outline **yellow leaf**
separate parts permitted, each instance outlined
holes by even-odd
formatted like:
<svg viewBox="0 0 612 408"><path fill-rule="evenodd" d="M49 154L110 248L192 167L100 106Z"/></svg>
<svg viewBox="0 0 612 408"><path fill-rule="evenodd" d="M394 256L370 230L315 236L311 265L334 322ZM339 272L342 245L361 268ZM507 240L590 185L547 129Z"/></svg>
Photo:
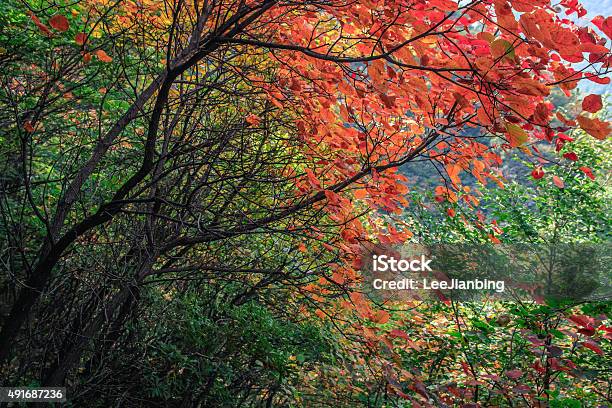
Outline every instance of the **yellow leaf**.
<svg viewBox="0 0 612 408"><path fill-rule="evenodd" d="M528 136L526 132L522 128L517 125L510 123L506 123L506 129L508 133L509 138L509 142L512 147L517 147L522 145L527 142Z"/></svg>

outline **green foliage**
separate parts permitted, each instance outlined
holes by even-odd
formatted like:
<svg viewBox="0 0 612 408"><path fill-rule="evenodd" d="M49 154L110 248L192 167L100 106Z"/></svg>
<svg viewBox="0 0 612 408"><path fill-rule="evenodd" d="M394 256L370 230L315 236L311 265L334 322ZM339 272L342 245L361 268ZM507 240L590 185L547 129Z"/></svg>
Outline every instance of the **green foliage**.
<svg viewBox="0 0 612 408"><path fill-rule="evenodd" d="M415 242L489 242L492 226L480 220L494 221L504 232L497 237L504 243L580 242L605 242L609 240L612 223L610 219L610 205L609 170L612 164L609 152L611 141L599 142L587 135L576 132L577 140L566 145L559 155L572 151L580 158L576 163L561 159L563 166L547 166L545 178L534 180L528 173L532 170L527 162L517 168L512 180L502 188L487 186L477 186L482 193L478 209L482 215L480 219L473 208L466 207L465 203L454 204L446 202L436 204L432 195L416 191L411 192L411 204L407 221L415 233ZM579 167L589 167L597 178L592 181ZM553 175L561 178L565 185L563 189L556 186L551 179ZM450 218L445 211L451 207L458 215Z"/></svg>
<svg viewBox="0 0 612 408"><path fill-rule="evenodd" d="M147 397L168 403L183 401L203 402L208 406L235 406L241 404L254 404L258 401L279 401L295 399L298 393L299 381L304 372L313 369L318 364L329 361L332 348L329 336L321 328L306 322L292 322L276 316L263 305L253 301L238 307L225 302L225 295L231 295L232 287L225 287L224 295L200 292L168 293L151 292L150 297L153 307L151 319L155 318L155 313L163 313L164 319L158 322L146 319L139 332L143 339L152 339L147 342L143 357L143 389Z"/></svg>
<svg viewBox="0 0 612 408"><path fill-rule="evenodd" d="M530 176L532 165L523 158L518 158L510 181L502 188L479 187L481 194L477 212L463 203L435 202L434 196L412 191L412 204L406 220L415 232L414 241L425 243L456 243L479 244L490 243L492 233L502 242L529 249L533 252L531 260L536 264L547 259L548 251L565 242L576 249L575 253L566 248L556 260L566 267L560 269L553 290L567 296L542 299L538 302L527 299L500 302L494 299L475 302L429 303L417 309L422 321L432 322L426 330L419 324L405 324L401 327L411 339L423 340L429 346L417 353L411 351L402 353L402 366L420 368L419 373L426 377L428 389L433 392L442 388L453 397L459 395L487 406L522 406L524 393L535 393L546 407L595 407L607 400L603 391L610 388L609 363L612 352L609 339L605 338L602 331L576 333L577 328L567 329L567 320L570 315L597 316L599 324L609 326L612 304L604 292L602 301L574 302L570 294L577 298L588 293L603 280L609 285L609 256L603 266L598 264L602 257L588 252L594 249L608 248L610 240L610 141L598 142L589 136L575 132L575 142L567 143L558 154L551 151L545 153L545 157L557 164L545 166L545 176L537 181ZM560 157L567 152L574 152L579 159L575 162ZM588 167L596 177L593 181L580 167ZM563 189L553 182L553 175L563 180ZM583 345L597 339L595 351ZM446 213L449 208L456 212L455 217ZM604 271L596 276L592 272L596 270ZM500 234L494 231L496 227L504 231Z"/></svg>

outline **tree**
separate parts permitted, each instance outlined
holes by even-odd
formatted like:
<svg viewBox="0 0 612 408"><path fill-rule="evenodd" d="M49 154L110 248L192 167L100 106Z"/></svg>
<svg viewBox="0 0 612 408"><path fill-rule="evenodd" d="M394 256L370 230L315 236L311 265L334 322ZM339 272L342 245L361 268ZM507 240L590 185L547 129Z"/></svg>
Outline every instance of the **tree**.
<svg viewBox="0 0 612 408"><path fill-rule="evenodd" d="M458 3L442 0L415 3L406 1L349 3L260 1L189 2L178 1L132 3L97 1L66 6L9 2L2 48L3 154L13 170L2 186L3 232L8 271L5 287L11 305L0 332L0 362L7 371L41 372L42 384L58 385L84 360L98 360L96 349L114 349L139 306L143 286L164 280L185 281L197 274L207 278L220 270L228 280L245 270L253 276L233 302L242 304L273 284L297 291L307 302L320 300L319 313L325 315L325 303L351 290L351 284L321 288L314 281L331 279L330 262L341 266L340 278L349 283L360 242L373 239L404 240L411 234L402 224L384 223L368 215L374 208L397 214L406 203L404 179L396 173L399 165L418 160L434 161L444 173L445 185L436 189L439 199L455 201L463 173L471 172L478 180L500 182L498 149L535 149L536 140L564 141L563 128L580 126L599 140L608 136L608 124L586 114L555 124L551 105L544 101L553 86L569 92L580 78L605 83L610 54L604 40L592 30L559 18L546 2L503 1ZM261 246L274 248L274 255L296 250L304 255L260 269ZM30 322L55 328L58 335L47 343L33 342ZM36 368L23 358L32 354L53 355ZM606 19L598 18L593 23L609 34ZM583 13L576 5L562 3L568 13ZM571 65L585 59L588 66L579 72ZM366 317L381 317L363 305Z"/></svg>

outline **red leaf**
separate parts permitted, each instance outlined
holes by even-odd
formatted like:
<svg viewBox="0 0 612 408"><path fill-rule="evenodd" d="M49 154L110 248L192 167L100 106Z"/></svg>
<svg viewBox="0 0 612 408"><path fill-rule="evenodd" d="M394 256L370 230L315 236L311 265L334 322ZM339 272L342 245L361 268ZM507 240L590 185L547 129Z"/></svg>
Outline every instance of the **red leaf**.
<svg viewBox="0 0 612 408"><path fill-rule="evenodd" d="M600 95L592 94L585 97L582 102L582 109L589 112L594 113L598 111L603 107L602 100Z"/></svg>
<svg viewBox="0 0 612 408"><path fill-rule="evenodd" d="M498 238L491 234L488 234L488 236L490 240L493 244L500 244L501 242Z"/></svg>
<svg viewBox="0 0 612 408"><path fill-rule="evenodd" d="M83 45L85 44L87 40L87 36L86 34L81 32L82 33L77 33L75 36L75 43L82 46Z"/></svg>
<svg viewBox="0 0 612 408"><path fill-rule="evenodd" d="M518 394L528 394L531 390L531 389L528 385L522 384L520 384L512 388L513 392L517 393Z"/></svg>
<svg viewBox="0 0 612 408"><path fill-rule="evenodd" d="M563 153L563 157L567 159L572 161L576 161L578 160L578 156L573 152L569 152L564 154Z"/></svg>
<svg viewBox="0 0 612 408"><path fill-rule="evenodd" d="M534 179L541 179L544 175L545 174L542 168L543 167L537 167L532 170L531 174Z"/></svg>
<svg viewBox="0 0 612 408"><path fill-rule="evenodd" d="M380 97L387 108L392 109L395 105L395 103L396 97L391 95L385 94L380 95Z"/></svg>
<svg viewBox="0 0 612 408"><path fill-rule="evenodd" d="M591 81L596 83L605 85L610 83L611 80L610 77L600 77L596 75L587 75L586 78Z"/></svg>
<svg viewBox="0 0 612 408"><path fill-rule="evenodd" d="M542 374L546 372L546 370L542 365L539 359L535 361L535 362L532 366L538 373Z"/></svg>
<svg viewBox="0 0 612 408"><path fill-rule="evenodd" d="M456 2L449 0L434 0L429 2L429 5L434 8L438 9L442 11L456 11L458 6Z"/></svg>
<svg viewBox="0 0 612 408"><path fill-rule="evenodd" d="M340 200L338 194L330 190L325 190L324 193L330 205L338 205L340 204Z"/></svg>
<svg viewBox="0 0 612 408"><path fill-rule="evenodd" d="M408 334L401 330L397 329L394 329L390 331L389 334L391 337L397 337L402 338L408 340L409 338Z"/></svg>
<svg viewBox="0 0 612 408"><path fill-rule="evenodd" d="M35 16L32 12L28 12L29 15L32 20L42 33L49 37L53 36L52 35L51 31L43 24L41 22L36 15Z"/></svg>
<svg viewBox="0 0 612 408"><path fill-rule="evenodd" d="M505 372L505 375L511 379L515 380L521 377L522 377L523 373L522 371L518 369L513 369L515 370L509 370Z"/></svg>
<svg viewBox="0 0 612 408"><path fill-rule="evenodd" d="M593 180L595 180L595 177L590 168L584 166L579 168L586 176Z"/></svg>
<svg viewBox="0 0 612 408"><path fill-rule="evenodd" d="M592 326L594 322L594 319L584 315L572 315L568 317L568 319L582 327L585 327Z"/></svg>
<svg viewBox="0 0 612 408"><path fill-rule="evenodd" d="M608 17L604 19L604 17L600 15L598 16L597 16L592 20L593 24L597 27L603 32L610 38L612 38L612 17Z"/></svg>
<svg viewBox="0 0 612 408"><path fill-rule="evenodd" d="M49 23L51 27L58 31L63 32L67 31L69 27L69 25L68 21L65 16L57 14L53 16L49 19Z"/></svg>
<svg viewBox="0 0 612 408"><path fill-rule="evenodd" d="M588 348L596 353L600 355L603 355L604 353L600 347L594 342L590 341L586 341L581 343L584 347Z"/></svg>
<svg viewBox="0 0 612 408"><path fill-rule="evenodd" d="M589 327L579 329L578 332L579 333L583 334L590 337L594 335L596 331L594 327L589 326Z"/></svg>
<svg viewBox="0 0 612 408"><path fill-rule="evenodd" d="M553 182L558 188L562 189L564 188L564 184L563 180L558 177L559 176L554 175L552 178Z"/></svg>

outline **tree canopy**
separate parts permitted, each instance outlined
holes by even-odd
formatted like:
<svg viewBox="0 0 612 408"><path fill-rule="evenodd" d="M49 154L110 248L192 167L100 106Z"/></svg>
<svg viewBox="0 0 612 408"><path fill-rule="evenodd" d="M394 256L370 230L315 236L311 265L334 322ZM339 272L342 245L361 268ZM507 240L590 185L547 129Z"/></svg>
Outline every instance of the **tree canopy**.
<svg viewBox="0 0 612 408"><path fill-rule="evenodd" d="M0 371L5 385L69 385L75 407L96 399L105 405L142 406L144 401L161 406L320 406L551 406L583 399L593 405L609 402L609 301L574 304L459 303L455 302L381 304L363 294L363 246L434 242L522 243L607 242L609 126L604 96L580 95L571 110L555 103L555 97L577 98L579 82L610 83L612 17L597 16L585 22L586 11L577 1L519 0L397 0L381 1L175 0L42 2L6 0L0 10L0 151L4 160L0 182L1 244ZM420 185L407 168L427 170L430 182Z"/></svg>

